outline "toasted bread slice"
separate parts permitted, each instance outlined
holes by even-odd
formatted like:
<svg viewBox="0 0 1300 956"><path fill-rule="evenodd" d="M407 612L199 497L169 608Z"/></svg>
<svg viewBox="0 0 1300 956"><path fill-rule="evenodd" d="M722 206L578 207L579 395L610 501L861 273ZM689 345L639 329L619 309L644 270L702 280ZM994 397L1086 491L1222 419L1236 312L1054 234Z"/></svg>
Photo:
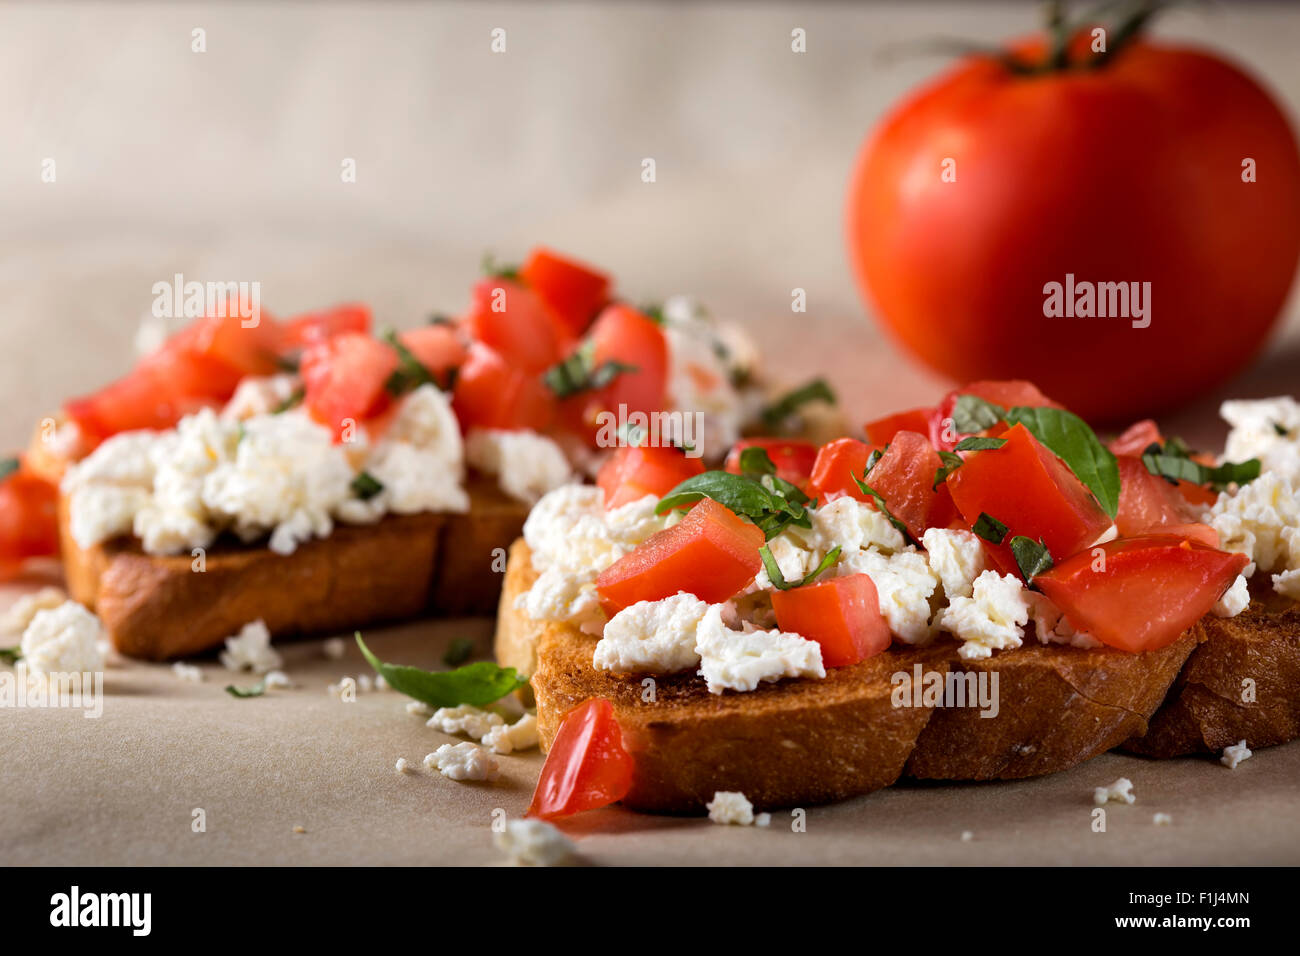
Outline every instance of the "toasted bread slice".
<svg viewBox="0 0 1300 956"><path fill-rule="evenodd" d="M1300 605L1260 600L1234 619L1206 618L1203 623L1207 638L1189 658L1145 734L1130 739L1122 746L1130 752L1157 757L1169 757L1201 752L1217 752L1244 739L1251 748L1280 744L1300 735Z"/></svg>
<svg viewBox="0 0 1300 956"><path fill-rule="evenodd" d="M888 786L901 777L974 780L1019 778L1061 771L1094 757L1142 731L1204 633L1198 625L1169 647L1144 654L1029 644L978 662L960 660L955 642L943 640L926 649L896 647L851 667L831 669L824 680L786 680L746 693L709 694L702 680L691 673L645 679L615 677L592 668L595 639L566 624L532 621L513 602L536 579L527 545L517 541L512 548L497 630L498 662L531 673L543 749L549 748L565 712L592 696L609 699L636 764L633 787L623 803L638 810L698 813L716 790L740 790L759 808L832 801ZM997 674L997 714L980 716L988 707L896 706L892 695L900 673L912 674L919 663L924 675L985 674L988 691Z"/></svg>
<svg viewBox="0 0 1300 956"><path fill-rule="evenodd" d="M494 553L502 560L511 541L520 534L528 507L506 497L487 479L470 479L471 512L465 515L422 514L386 517L373 526L337 525L328 537L303 543L292 555L279 555L266 548L223 541L205 552L202 572L191 555L163 556L145 554L134 539L125 538L82 549L71 536L65 500L60 507L60 537L67 584L72 597L96 611L115 648L127 655L158 660L194 653L216 646L251 620L262 618L274 636L333 632L413 617L430 610L444 614L490 614L496 605L503 575L490 570Z"/></svg>

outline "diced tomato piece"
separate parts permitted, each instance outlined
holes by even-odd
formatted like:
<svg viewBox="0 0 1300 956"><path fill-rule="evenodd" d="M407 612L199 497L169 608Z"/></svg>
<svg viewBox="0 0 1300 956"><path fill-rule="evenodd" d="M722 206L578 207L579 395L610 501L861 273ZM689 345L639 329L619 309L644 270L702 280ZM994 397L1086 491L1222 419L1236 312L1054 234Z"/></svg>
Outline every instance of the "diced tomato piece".
<svg viewBox="0 0 1300 956"><path fill-rule="evenodd" d="M969 452L963 465L950 474L946 481L955 503L968 524L973 526L983 512L1007 525L1008 532L1002 548L1009 550L1009 540L1017 534L1044 541L1053 557L1058 562L1094 544L1109 528L1112 522L1087 489L1056 455L1043 445L1020 423L1003 433L1006 444L997 449Z"/></svg>
<svg viewBox="0 0 1300 956"><path fill-rule="evenodd" d="M667 343L661 328L654 320L635 309L622 303L608 305L601 313L590 331L592 368L599 368L610 362L618 362L634 370L620 372L605 387L580 392L565 399L561 404L564 420L572 429L594 444L599 440L602 412L619 413L621 405L624 415L649 414L663 409L667 390L668 356Z"/></svg>
<svg viewBox="0 0 1300 956"><path fill-rule="evenodd" d="M1115 540L1099 547L1105 554L1095 556L1092 550L1080 553L1035 578L1035 583L1063 612L1072 624L1109 646L1133 652L1159 649L1173 642L1211 609L1248 563L1246 555L1232 554L1165 534Z"/></svg>
<svg viewBox="0 0 1300 956"><path fill-rule="evenodd" d="M336 439L344 434L349 421L355 425L385 410L391 398L385 386L398 364L397 352L390 346L363 333L343 333L309 347L302 355L300 369L304 390L304 403L315 419L333 430Z"/></svg>
<svg viewBox="0 0 1300 956"><path fill-rule="evenodd" d="M1201 507L1207 507L1213 505L1218 497L1218 493L1186 480L1178 480L1177 490L1187 504L1192 505L1194 514Z"/></svg>
<svg viewBox="0 0 1300 956"><path fill-rule="evenodd" d="M600 467L596 480L604 495L604 505L607 511L649 495L661 497L685 480L705 471L701 457L689 457L680 449L668 446L621 446Z"/></svg>
<svg viewBox="0 0 1300 956"><path fill-rule="evenodd" d="M449 325L428 325L402 332L398 337L399 341L421 364L425 366L438 382L445 383L451 371L459 367L465 360L468 354L468 347L458 329Z"/></svg>
<svg viewBox="0 0 1300 956"><path fill-rule="evenodd" d="M1173 524L1160 527L1156 533L1169 536L1183 538L1199 543L1211 548L1220 548L1220 538L1218 533L1212 526L1198 522L1180 524Z"/></svg>
<svg viewBox="0 0 1300 956"><path fill-rule="evenodd" d="M1146 533L1156 533L1164 526L1183 524L1196 520L1197 512L1188 502L1178 487L1151 473L1138 457L1117 456L1121 485L1118 514L1115 522L1121 536L1128 537Z"/></svg>
<svg viewBox="0 0 1300 956"><path fill-rule="evenodd" d="M820 644L825 667L838 667L850 665L886 650L892 641L890 631L880 612L877 590L871 578L863 572L792 589L772 591L772 602L779 628L784 631L797 633Z"/></svg>
<svg viewBox="0 0 1300 956"><path fill-rule="evenodd" d="M752 580L762 565L758 550L764 542L763 531L744 521L721 504L707 498L699 501L678 524L657 533L601 573L596 582L602 605L610 616L637 602L659 600L685 590L710 604L727 600Z"/></svg>
<svg viewBox="0 0 1300 956"><path fill-rule="evenodd" d="M865 483L882 497L890 513L905 525L913 538L920 541L926 529L941 521L944 528L951 520L951 512L934 487L936 474L942 463L937 452L923 435L908 431L896 433L894 440L866 476Z"/></svg>
<svg viewBox="0 0 1300 956"><path fill-rule="evenodd" d="M542 432L551 424L555 410L555 397L536 373L530 373L512 365L502 356L487 346L474 342L470 346L468 355L457 376L453 394L453 406L463 429L474 427L511 430L528 429Z"/></svg>
<svg viewBox="0 0 1300 956"><path fill-rule="evenodd" d="M203 317L172 337L162 350L162 354L185 352L225 365L240 377L244 375L267 375L277 370L281 333L275 320L268 313L262 312L256 318L256 324L245 328L245 322L255 321L252 317L245 319L239 314Z"/></svg>
<svg viewBox="0 0 1300 956"><path fill-rule="evenodd" d="M550 307L563 324L569 335L576 340L583 335L601 307L609 298L610 280L608 276L580 262L560 255L543 247L536 247L520 270L520 276Z"/></svg>
<svg viewBox="0 0 1300 956"><path fill-rule="evenodd" d="M471 306L464 320L465 328L472 339L493 349L512 365L525 372L541 373L561 359L566 344L562 339L561 324L544 301L529 287L511 279L492 278L480 281L473 289Z"/></svg>
<svg viewBox="0 0 1300 956"><path fill-rule="evenodd" d="M992 380L973 382L948 394L934 410L930 418L929 437L935 449L951 451L963 436L957 435L950 425L956 402L963 395L972 395L998 405L1005 409L1015 407L1063 407L1046 396L1031 382L1020 380Z"/></svg>
<svg viewBox="0 0 1300 956"><path fill-rule="evenodd" d="M939 485L935 493L936 497L930 509L927 519L927 528L958 529L963 529L967 527L961 514L953 500L950 490L945 482Z"/></svg>
<svg viewBox="0 0 1300 956"><path fill-rule="evenodd" d="M361 304L344 304L328 309L298 316L281 324L279 332L279 346L282 354L292 353L345 332L371 333L371 312L368 306Z"/></svg>
<svg viewBox="0 0 1300 956"><path fill-rule="evenodd" d="M23 462L19 467L0 480L0 581L12 577L20 571L23 562L29 558L58 554L57 504L58 494L57 486L33 473Z"/></svg>
<svg viewBox="0 0 1300 956"><path fill-rule="evenodd" d="M615 803L628 794L633 780L634 760L623 745L622 734L609 701L595 697L580 704L566 714L553 740L526 815L546 819L556 819Z"/></svg>
<svg viewBox="0 0 1300 956"><path fill-rule="evenodd" d="M929 434L930 422L935 410L930 407L909 410L880 418L867 423L864 428L868 440L872 445L883 446L892 442L896 434L901 431L911 431L925 434Z"/></svg>
<svg viewBox="0 0 1300 956"><path fill-rule="evenodd" d="M1109 449L1115 455L1140 456L1153 443L1163 444L1164 440L1156 423L1150 419L1144 419L1134 423L1120 435L1107 444Z"/></svg>
<svg viewBox="0 0 1300 956"><path fill-rule="evenodd" d="M870 497L861 491L854 479L862 476L874 447L854 438L840 438L827 443L820 448L811 470L808 493L822 504L846 495L861 501L868 501Z"/></svg>
<svg viewBox="0 0 1300 956"><path fill-rule="evenodd" d="M740 455L746 449L752 447L762 448L776 467L777 477L804 489L809 480L818 456L817 446L810 442L796 439L770 438L741 439L734 445L725 462L725 470L734 474L740 474Z"/></svg>

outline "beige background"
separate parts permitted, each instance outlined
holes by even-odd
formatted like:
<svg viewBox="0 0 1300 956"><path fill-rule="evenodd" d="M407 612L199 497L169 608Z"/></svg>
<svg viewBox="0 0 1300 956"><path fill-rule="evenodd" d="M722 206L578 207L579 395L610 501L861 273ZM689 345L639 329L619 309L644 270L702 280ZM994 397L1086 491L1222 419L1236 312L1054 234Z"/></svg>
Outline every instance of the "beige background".
<svg viewBox="0 0 1300 956"><path fill-rule="evenodd" d="M297 4L131 5L0 4L0 359L0 447L20 446L34 421L71 393L103 383L128 365L137 319L149 309L152 283L171 277L260 280L268 309L283 315L346 298L372 302L381 323L411 325L432 309L458 309L485 248L509 259L540 240L608 266L634 300L695 291L721 316L746 322L789 379L828 370L854 419L932 400L943 384L901 360L865 317L848 275L840 240L842 191L857 145L884 108L943 62L883 56L896 43L937 34L993 41L1033 26L1038 13L1028 5L542 5ZM396 757L417 760L443 740L383 694L340 705L323 688L358 662L331 665L306 643L288 649L299 689L267 700L233 701L216 669L197 687L143 664L110 673L103 720L50 710L0 713L0 862L486 862L496 859L486 828L494 806L516 815L526 804L538 758L505 758L506 784L466 788L439 777L395 775ZM808 833L745 832L605 810L575 823L592 861L901 862L1300 862L1300 746L1264 752L1234 772L1202 759L1159 764L1114 755L1048 780L983 786L907 787L811 812ZM1177 11L1160 20L1159 34L1211 44L1253 65L1295 115L1300 104L1300 12L1295 7L1226 5L1214 11ZM1253 394L1295 390L1300 323L1295 295L1271 355L1225 391ZM469 632L487 642L488 622L409 627L375 639L381 654L433 665L448 634ZM1112 808L1108 835L1088 832L1091 788L1125 774L1135 780L1139 804ZM1170 423L1194 441L1215 439L1214 395ZM810 312L794 328L788 308L791 288L806 288ZM489 30L506 28L508 53L489 53ZM208 833L190 833L191 808L208 809ZM790 29L807 29L808 53L790 53ZM657 159L658 183L640 183L640 160ZM339 181L344 157L357 160L358 182ZM57 183L39 181L44 158L56 160ZM190 52L193 29L206 30L207 53ZM1155 810L1174 813L1173 827L1151 826Z"/></svg>

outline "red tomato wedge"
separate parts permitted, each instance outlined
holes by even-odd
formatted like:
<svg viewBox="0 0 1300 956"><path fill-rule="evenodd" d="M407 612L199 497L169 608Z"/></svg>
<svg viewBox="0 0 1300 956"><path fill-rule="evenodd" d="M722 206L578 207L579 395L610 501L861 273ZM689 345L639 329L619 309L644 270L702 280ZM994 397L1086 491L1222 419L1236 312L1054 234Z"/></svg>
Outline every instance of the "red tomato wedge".
<svg viewBox="0 0 1300 956"><path fill-rule="evenodd" d="M473 289L471 306L464 320L465 328L472 339L493 349L515 367L526 372L541 373L561 359L565 347L560 323L546 303L528 286L510 279L492 278L477 283Z"/></svg>
<svg viewBox="0 0 1300 956"><path fill-rule="evenodd" d="M865 483L882 497L890 513L905 525L913 538L919 542L927 528L939 523L945 528L951 520L951 502L945 500L934 488L936 474L943 462L926 437L914 432L904 431L898 433L866 476Z"/></svg>
<svg viewBox="0 0 1300 956"><path fill-rule="evenodd" d="M862 476L874 447L853 438L840 438L827 443L819 449L811 471L808 493L822 504L846 495L861 501L868 501L870 497L861 491L854 479Z"/></svg>
<svg viewBox="0 0 1300 956"><path fill-rule="evenodd" d="M1046 396L1031 382L1020 380L974 381L946 395L933 412L930 420L929 435L931 442L936 449L951 451L963 436L957 435L951 427L951 420L957 400L963 395L972 395L998 405L1005 409L1018 406L1029 407L1063 407Z"/></svg>
<svg viewBox="0 0 1300 956"><path fill-rule="evenodd" d="M453 406L463 429L478 427L511 430L527 429L543 431L551 424L555 410L555 397L536 373L529 373L511 365L506 358L487 346L475 342L470 345L468 357L460 368L453 391Z"/></svg>
<svg viewBox="0 0 1300 956"><path fill-rule="evenodd" d="M1211 609L1249 561L1245 555L1232 554L1165 534L1115 540L1100 547L1104 554L1094 556L1092 549L1078 554L1035 578L1035 583L1064 613L1073 625L1109 646L1132 652L1155 650L1173 642Z"/></svg>
<svg viewBox="0 0 1300 956"><path fill-rule="evenodd" d="M1054 560L1059 562L1094 544L1109 528L1112 522L1087 489L1056 455L1041 444L1021 423L1001 434L1007 443L998 449L969 452L963 465L949 475L946 482L958 509L971 527L983 512L1007 525L1007 541L1018 534L1045 542ZM1009 544L999 546L1009 551Z"/></svg>
<svg viewBox="0 0 1300 956"><path fill-rule="evenodd" d="M629 792L633 778L634 761L623 745L622 734L609 701L595 698L578 705L566 714L553 740L526 815L546 819L556 819L615 803Z"/></svg>
<svg viewBox="0 0 1300 956"><path fill-rule="evenodd" d="M18 574L27 558L58 554L59 546L57 520L58 489L56 485L32 473L24 463L0 480L0 581Z"/></svg>
<svg viewBox="0 0 1300 956"><path fill-rule="evenodd" d="M583 335L601 307L609 298L610 280L608 276L580 262L560 255L543 247L536 247L519 271L520 278L543 299L560 320L569 336L576 339Z"/></svg>
<svg viewBox="0 0 1300 956"><path fill-rule="evenodd" d="M464 362L468 354L468 347L459 331L451 325L435 324L408 330L399 334L398 340L433 376L440 383L448 382L449 373Z"/></svg>
<svg viewBox="0 0 1300 956"><path fill-rule="evenodd" d="M770 438L741 439L734 445L725 462L725 470L734 474L740 474L740 455L745 449L753 447L762 448L776 467L776 476L801 488L806 488L818 456L817 446L810 442L796 439Z"/></svg>
<svg viewBox="0 0 1300 956"><path fill-rule="evenodd" d="M930 407L909 410L891 415L866 423L864 430L868 440L872 445L883 446L890 443L900 431L911 431L925 434L929 433L931 419L935 410Z"/></svg>
<svg viewBox="0 0 1300 956"><path fill-rule="evenodd" d="M1140 456L1153 443L1163 444L1164 440L1156 423L1150 419L1143 419L1135 423L1108 444L1109 451L1118 456Z"/></svg>
<svg viewBox="0 0 1300 956"><path fill-rule="evenodd" d="M309 347L302 355L300 369L304 390L304 404L316 420L332 429L336 438L343 436L350 422L355 425L386 410L391 397L384 387L398 364L397 353L392 347L363 333L344 333Z"/></svg>
<svg viewBox="0 0 1300 956"><path fill-rule="evenodd" d="M876 586L868 575L860 573L787 590L777 590L772 593L772 602L780 630L796 633L821 645L823 664L828 667L848 666L886 650L892 641L890 631L880 612Z"/></svg>
<svg viewBox="0 0 1300 956"><path fill-rule="evenodd" d="M1130 537L1145 533L1156 533L1164 526L1186 524L1194 521L1197 515L1178 487L1151 473L1138 457L1117 456L1121 485L1118 514L1115 522L1121 536Z"/></svg>
<svg viewBox="0 0 1300 956"><path fill-rule="evenodd" d="M262 312L257 318L257 324L246 327L245 323L255 320L235 315L204 317L174 335L162 349L162 353L188 352L198 357L222 364L241 377L245 375L266 375L277 371L281 332L277 323L269 314Z"/></svg>
<svg viewBox="0 0 1300 956"><path fill-rule="evenodd" d="M279 345L281 353L291 353L345 332L369 333L371 329L371 313L369 307L363 304L345 304L324 310L301 315L281 323L279 331Z"/></svg>
<svg viewBox="0 0 1300 956"><path fill-rule="evenodd" d="M763 532L740 518L721 504L707 498L699 501L677 525L656 533L635 550L624 556L599 575L596 584L602 605L609 617L636 602L658 600L686 590L709 603L718 603L731 597L753 579L762 564L758 551L764 542Z"/></svg>
<svg viewBox="0 0 1300 956"><path fill-rule="evenodd" d="M682 450L674 447L636 446L621 446L600 467L596 480L604 495L604 508L610 510L651 495L662 497L683 481L705 471L701 457L689 458Z"/></svg>
<svg viewBox="0 0 1300 956"><path fill-rule="evenodd" d="M663 409L667 388L668 360L667 344L662 329L653 319L625 304L616 303L606 307L600 314L590 332L592 368L598 368L612 361L632 366L633 370L621 372L603 388L580 392L562 400L563 418L569 426L594 444L600 431L599 413L607 411L618 414L621 406L625 416L638 412L646 414Z"/></svg>

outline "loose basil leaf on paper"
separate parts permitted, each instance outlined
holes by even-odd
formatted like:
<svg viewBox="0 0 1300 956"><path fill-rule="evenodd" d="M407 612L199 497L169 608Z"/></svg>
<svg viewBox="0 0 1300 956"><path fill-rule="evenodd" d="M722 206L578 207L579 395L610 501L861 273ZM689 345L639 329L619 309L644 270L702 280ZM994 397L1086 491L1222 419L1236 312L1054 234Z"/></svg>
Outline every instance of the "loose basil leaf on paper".
<svg viewBox="0 0 1300 956"><path fill-rule="evenodd" d="M383 491L383 484L366 471L360 471L350 484L350 488L359 499L367 501Z"/></svg>
<svg viewBox="0 0 1300 956"><path fill-rule="evenodd" d="M473 639L461 636L452 640L442 658L442 662L445 666L453 668L465 663L472 656L475 646Z"/></svg>
<svg viewBox="0 0 1300 956"><path fill-rule="evenodd" d="M1035 576L1051 569L1055 563L1045 543L1041 539L1037 541L1022 535L1017 535L1010 540L1010 547L1019 568L1026 582L1031 583Z"/></svg>
<svg viewBox="0 0 1300 956"><path fill-rule="evenodd" d="M949 451L938 451L942 463L941 467L937 469L932 489L936 491L941 484L957 469L962 466L964 460L961 456Z"/></svg>
<svg viewBox="0 0 1300 956"><path fill-rule="evenodd" d="M834 405L837 401L835 394L825 379L817 378L785 394L764 409L761 414L764 424L771 429L776 429L804 405L814 401L820 401Z"/></svg>
<svg viewBox="0 0 1300 956"><path fill-rule="evenodd" d="M1001 545L1008 531L1008 527L1002 522L982 511L971 530L981 538L995 545Z"/></svg>
<svg viewBox="0 0 1300 956"><path fill-rule="evenodd" d="M883 495L853 474L854 481L862 492L872 498L878 511L901 533L906 543L916 544L905 523L893 515L889 509Z"/></svg>
<svg viewBox="0 0 1300 956"><path fill-rule="evenodd" d="M14 458L0 459L0 481L4 480L19 469L20 465L20 460L14 456Z"/></svg>
<svg viewBox="0 0 1300 956"><path fill-rule="evenodd" d="M15 664L22 656L21 649L18 645L12 647L0 648L0 661L10 664Z"/></svg>
<svg viewBox="0 0 1300 956"><path fill-rule="evenodd" d="M595 390L605 387L620 374L637 371L640 367L615 360L607 360L598 366L593 364L593 351L591 344L587 343L565 359L550 368L544 373L543 381L558 398L566 398L584 391Z"/></svg>
<svg viewBox="0 0 1300 956"><path fill-rule="evenodd" d="M1007 410L1005 420L1011 425L1022 424L1044 445L1059 457L1092 493L1108 516L1113 519L1118 515L1120 487L1118 464L1116 458L1082 419L1070 412L1058 408L1017 406Z"/></svg>
<svg viewBox="0 0 1300 956"><path fill-rule="evenodd" d="M787 582L778 564L765 543L760 549L759 553L768 576L774 587L779 590L788 590L813 583L819 576L835 564L841 554L841 547L837 546L831 549L823 558L816 568L811 571L800 580L795 582Z"/></svg>
<svg viewBox="0 0 1300 956"><path fill-rule="evenodd" d="M243 699L259 697L264 695L266 691L266 683L263 681L256 684L245 688L234 685L228 685L223 689L232 696L239 699Z"/></svg>
<svg viewBox="0 0 1300 956"><path fill-rule="evenodd" d="M363 655L375 671L395 690L432 707L453 707L465 704L481 707L487 706L526 684L528 679L520 676L513 667L502 668L490 661L479 661L449 671L433 672L409 666L386 663L376 658L363 641L360 632L355 632L355 639Z"/></svg>
<svg viewBox="0 0 1300 956"><path fill-rule="evenodd" d="M955 447L956 452L968 451L995 450L1000 448L1006 444L1006 439L976 436L968 436L960 441Z"/></svg>

